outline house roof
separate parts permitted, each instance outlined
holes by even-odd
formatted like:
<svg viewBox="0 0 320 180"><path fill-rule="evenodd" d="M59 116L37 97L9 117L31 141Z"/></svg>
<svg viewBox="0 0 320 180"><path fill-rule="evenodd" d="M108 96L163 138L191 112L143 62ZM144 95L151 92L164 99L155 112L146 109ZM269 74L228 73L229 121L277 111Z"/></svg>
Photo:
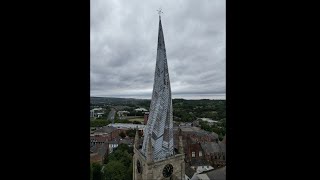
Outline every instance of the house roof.
<svg viewBox="0 0 320 180"><path fill-rule="evenodd" d="M109 148L109 144L107 142L102 144L97 144L93 146L90 148L90 152L94 154L96 153L100 155L104 155L108 149Z"/></svg>
<svg viewBox="0 0 320 180"><path fill-rule="evenodd" d="M111 133L116 130L117 130L117 128L110 126L103 126L103 127L95 131L96 132Z"/></svg>
<svg viewBox="0 0 320 180"><path fill-rule="evenodd" d="M96 144L96 145L91 147L90 149L91 155L90 157L95 155L96 156L100 156L102 158L104 156L108 149L109 148L108 143L103 143L105 144Z"/></svg>
<svg viewBox="0 0 320 180"><path fill-rule="evenodd" d="M187 133L195 134L195 135L199 136L203 136L207 135L212 137L212 138L216 139L218 138L218 134L217 134L213 132L209 132L204 130L197 127L180 126L179 128L175 128L173 129L176 130L180 130L178 129L180 128L182 132Z"/></svg>
<svg viewBox="0 0 320 180"><path fill-rule="evenodd" d="M120 143L118 144L129 144L127 145L132 144L133 144L133 140L131 139L124 139L120 140Z"/></svg>
<svg viewBox="0 0 320 180"><path fill-rule="evenodd" d="M98 148L98 144L96 145L95 145L90 148L90 152L93 154L97 153Z"/></svg>
<svg viewBox="0 0 320 180"><path fill-rule="evenodd" d="M95 154L90 154L90 161L93 162L97 162L101 161L101 157L97 154L99 153L93 153Z"/></svg>
<svg viewBox="0 0 320 180"><path fill-rule="evenodd" d="M90 140L96 140L98 142L105 142L109 139L108 138L107 136L92 136L91 135Z"/></svg>
<svg viewBox="0 0 320 180"><path fill-rule="evenodd" d="M216 123L220 121L213 120L209 118L198 118L199 120L206 121L210 123Z"/></svg>
<svg viewBox="0 0 320 180"><path fill-rule="evenodd" d="M201 158L200 159L196 158L192 158L190 162L190 166L211 166L209 162Z"/></svg>
<svg viewBox="0 0 320 180"><path fill-rule="evenodd" d="M211 132L211 136L212 134L217 140L218 138L219 137L217 133L213 132Z"/></svg>
<svg viewBox="0 0 320 180"><path fill-rule="evenodd" d="M223 143L219 142L220 143L214 142L208 142L204 143L201 143L201 147L207 155L209 153L220 152L225 152L225 145Z"/></svg>
<svg viewBox="0 0 320 180"><path fill-rule="evenodd" d="M218 142L220 143L218 143L220 147L222 152L226 153L226 144L220 141Z"/></svg>
<svg viewBox="0 0 320 180"><path fill-rule="evenodd" d="M108 141L109 144L119 144L119 141L115 140L111 140L113 141Z"/></svg>
<svg viewBox="0 0 320 180"><path fill-rule="evenodd" d="M196 171L190 167L190 166L186 164L185 169L185 174L191 179Z"/></svg>
<svg viewBox="0 0 320 180"><path fill-rule="evenodd" d="M222 142L225 144L226 144L226 134L223 138Z"/></svg>
<svg viewBox="0 0 320 180"><path fill-rule="evenodd" d="M210 180L208 176L205 174L197 174L195 180Z"/></svg>
<svg viewBox="0 0 320 180"><path fill-rule="evenodd" d="M139 108L135 109L135 111L149 111L147 109L143 108Z"/></svg>
<svg viewBox="0 0 320 180"><path fill-rule="evenodd" d="M210 171L206 173L207 175L210 179L211 180L226 180L226 166L224 166L224 167Z"/></svg>
<svg viewBox="0 0 320 180"><path fill-rule="evenodd" d="M104 156L107 152L109 147L108 144L109 143L104 143L103 146L102 144L98 150L98 152L99 156L104 157Z"/></svg>
<svg viewBox="0 0 320 180"><path fill-rule="evenodd" d="M145 130L143 129L147 126L146 125L138 124L122 123L113 123L115 124L110 124L107 126L112 127L118 129L118 128L121 129L134 129L138 128L140 130Z"/></svg>

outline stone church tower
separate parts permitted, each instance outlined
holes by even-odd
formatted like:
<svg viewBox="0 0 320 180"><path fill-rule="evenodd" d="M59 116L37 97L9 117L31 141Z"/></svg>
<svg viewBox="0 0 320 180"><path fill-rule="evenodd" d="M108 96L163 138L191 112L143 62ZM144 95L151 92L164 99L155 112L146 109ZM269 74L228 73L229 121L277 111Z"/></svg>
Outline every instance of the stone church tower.
<svg viewBox="0 0 320 180"><path fill-rule="evenodd" d="M179 137L179 149L174 149L173 138L173 123L171 90L169 76L166 53L165 45L161 21L161 17L159 15L159 21L158 42L156 64L154 82L152 98L150 108L150 112L146 128L144 130L144 140L141 148L139 141L138 133L136 133L134 146L133 167L133 180L151 180L155 179L164 180L185 180L185 166L182 142L182 137Z"/></svg>

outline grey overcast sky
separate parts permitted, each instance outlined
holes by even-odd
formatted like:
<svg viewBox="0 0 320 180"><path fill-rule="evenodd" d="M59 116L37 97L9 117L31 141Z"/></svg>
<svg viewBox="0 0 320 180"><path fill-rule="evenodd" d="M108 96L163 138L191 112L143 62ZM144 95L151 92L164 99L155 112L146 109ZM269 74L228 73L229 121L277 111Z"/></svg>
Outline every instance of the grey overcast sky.
<svg viewBox="0 0 320 180"><path fill-rule="evenodd" d="M119 97L126 97L150 99L152 92L156 59L158 27L159 21L159 17L156 10L162 8L163 13L161 17L164 34L172 93L173 98L198 99L204 98L213 99L225 99L226 87L226 59L225 50L226 45L225 41L226 37L225 18L225 0L91 0L90 35L90 90L91 96Z"/></svg>

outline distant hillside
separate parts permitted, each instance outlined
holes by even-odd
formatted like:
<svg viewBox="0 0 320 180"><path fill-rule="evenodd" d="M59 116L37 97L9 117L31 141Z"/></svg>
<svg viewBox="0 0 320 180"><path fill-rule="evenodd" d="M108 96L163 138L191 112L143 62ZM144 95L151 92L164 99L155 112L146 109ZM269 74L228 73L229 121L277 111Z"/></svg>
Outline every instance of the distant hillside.
<svg viewBox="0 0 320 180"><path fill-rule="evenodd" d="M91 105L106 106L104 105L115 106L121 106L138 107L142 107L149 108L150 106L151 100L142 99L126 98L101 97L91 97L90 100ZM178 108L188 109L190 110L194 108L198 108L202 109L213 110L219 109L219 111L225 111L225 100L211 100L207 99L195 100L175 99L173 99L173 107L180 109Z"/></svg>
<svg viewBox="0 0 320 180"><path fill-rule="evenodd" d="M226 128L226 100L211 100L207 99L193 100L177 99L173 99L173 120L177 122L192 122L200 118L209 118L213 120L219 121L219 126L217 125L212 126L208 124L204 123L200 123L201 128L207 131L218 133L220 138L225 134ZM135 115L134 109L140 107L144 108L149 109L151 100L140 99L126 98L97 97L96 97L91 97L91 107L104 107L109 108L111 107L119 110L120 109L126 110Z"/></svg>
<svg viewBox="0 0 320 180"><path fill-rule="evenodd" d="M150 100L141 99L127 98L122 98L104 97L90 97L90 103L93 105L101 105L103 104L115 106L119 105L134 106L138 106L140 105L145 106L149 106L150 102Z"/></svg>
<svg viewBox="0 0 320 180"><path fill-rule="evenodd" d="M90 97L90 102L93 104L116 104L120 103L122 104L126 104L135 103L133 104L144 102L149 102L152 100L144 99L126 98L105 97L104 97ZM193 100L188 100L184 99L178 98L177 99L173 99L174 104L175 102L200 103L206 103L216 101L214 102L221 101L226 101L224 100L211 100L207 99Z"/></svg>

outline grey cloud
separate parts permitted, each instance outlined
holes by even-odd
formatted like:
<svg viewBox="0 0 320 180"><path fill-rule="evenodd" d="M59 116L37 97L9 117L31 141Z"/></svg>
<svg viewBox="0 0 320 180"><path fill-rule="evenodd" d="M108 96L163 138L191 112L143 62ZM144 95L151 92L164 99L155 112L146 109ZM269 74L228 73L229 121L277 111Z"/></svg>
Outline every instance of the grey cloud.
<svg viewBox="0 0 320 180"><path fill-rule="evenodd" d="M90 67L91 75L91 95L96 96L150 96L152 91L156 56L158 25L158 16L156 11L160 6L163 10L162 21L167 52L168 64L173 97L181 97L178 95L189 97L193 94L203 95L208 94L209 97L215 94L225 94L225 0L202 0L198 1L190 0L178 0L174 1L168 0L161 1L157 0L150 0L141 2L140 0L91 0L91 20L90 45L91 52L90 59L91 63Z"/></svg>

